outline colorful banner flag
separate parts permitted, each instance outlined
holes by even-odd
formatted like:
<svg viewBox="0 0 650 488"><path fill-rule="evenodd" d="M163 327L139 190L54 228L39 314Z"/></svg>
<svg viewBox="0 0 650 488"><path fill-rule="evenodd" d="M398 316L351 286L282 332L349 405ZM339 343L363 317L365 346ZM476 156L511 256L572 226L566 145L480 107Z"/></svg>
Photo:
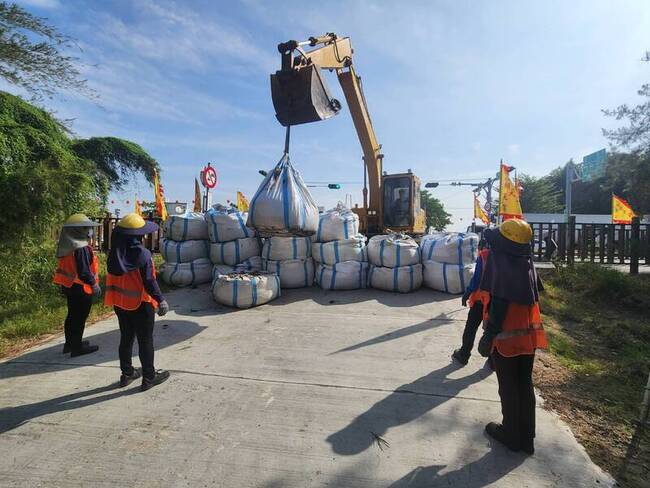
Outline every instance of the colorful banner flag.
<svg viewBox="0 0 650 488"><path fill-rule="evenodd" d="M202 210L202 198L201 191L198 180L195 177L195 185L194 206L194 212L201 212Z"/></svg>
<svg viewBox="0 0 650 488"><path fill-rule="evenodd" d="M237 192L237 207L239 211L248 211L249 207L249 202L242 192L238 191Z"/></svg>
<svg viewBox="0 0 650 488"><path fill-rule="evenodd" d="M143 216L142 211L141 204L139 200L137 199L135 199L134 212L138 215L142 217Z"/></svg>
<svg viewBox="0 0 650 488"><path fill-rule="evenodd" d="M520 203L519 196L519 189L510 178L509 174L514 168L511 167L502 163L500 173L499 215L504 220L515 218L523 219L523 214Z"/></svg>
<svg viewBox="0 0 650 488"><path fill-rule="evenodd" d="M478 198L476 194L474 194L474 218L476 219L480 219L484 224L489 225L490 221L488 216L484 209L481 206Z"/></svg>
<svg viewBox="0 0 650 488"><path fill-rule="evenodd" d="M164 221L167 217L167 212L164 201L164 193L162 185L159 179L157 170L154 174L154 184L155 204L156 212L159 217Z"/></svg>
<svg viewBox="0 0 650 488"><path fill-rule="evenodd" d="M631 206L626 200L613 194L612 195L612 222L615 224L631 224L632 220L636 215Z"/></svg>

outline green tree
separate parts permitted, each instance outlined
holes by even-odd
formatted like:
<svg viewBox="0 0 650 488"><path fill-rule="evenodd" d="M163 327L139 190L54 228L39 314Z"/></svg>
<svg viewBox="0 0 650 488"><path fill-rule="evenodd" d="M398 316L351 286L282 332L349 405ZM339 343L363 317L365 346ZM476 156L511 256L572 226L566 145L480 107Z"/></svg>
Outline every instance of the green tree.
<svg viewBox="0 0 650 488"><path fill-rule="evenodd" d="M87 87L86 80L82 78L76 65L78 58L65 54L64 50L76 46L73 39L60 33L56 28L48 24L45 19L34 16L15 4L0 1L0 76L9 82L24 89L34 98L50 97L59 89L66 89L91 96L95 93Z"/></svg>
<svg viewBox="0 0 650 488"><path fill-rule="evenodd" d="M108 192L125 184L131 175L140 172L150 181L157 164L140 146L131 142L113 138L70 139L64 127L48 113L9 93L0 92L0 193L3 197L4 208L0 215L0 240L3 244L18 243L24 238L44 236L58 223L71 213L81 211L96 215L103 206Z"/></svg>
<svg viewBox="0 0 650 488"><path fill-rule="evenodd" d="M550 176L546 176L538 178L523 174L519 176L520 185L523 189L520 198L520 202L524 213L554 213L561 212L564 207L562 199L562 192L555 186L554 182Z"/></svg>
<svg viewBox="0 0 650 488"><path fill-rule="evenodd" d="M440 200L431 195L429 191L425 190L420 190L421 206L426 212L426 224L427 228L431 227L438 231L443 231L447 225L451 224L451 219L450 221L451 214L446 212L443 205Z"/></svg>
<svg viewBox="0 0 650 488"><path fill-rule="evenodd" d="M602 110L605 115L614 117L618 120L623 120L627 121L627 126L612 130L607 130L603 129L603 133L615 146L627 148L644 152L650 152L650 84L644 84L637 92L639 96L644 97L646 101L633 107L624 104L612 110ZM650 62L650 51L647 51L642 61Z"/></svg>

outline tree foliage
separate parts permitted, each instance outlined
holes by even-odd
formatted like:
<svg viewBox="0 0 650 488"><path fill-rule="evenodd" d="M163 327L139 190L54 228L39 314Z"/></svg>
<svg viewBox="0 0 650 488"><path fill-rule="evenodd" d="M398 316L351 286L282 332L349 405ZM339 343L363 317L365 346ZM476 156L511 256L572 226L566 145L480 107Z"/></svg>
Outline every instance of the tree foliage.
<svg viewBox="0 0 650 488"><path fill-rule="evenodd" d="M614 117L618 120L623 120L627 121L627 126L612 130L607 130L603 129L603 133L615 146L645 152L650 152L650 84L644 84L637 92L639 96L644 97L646 101L633 107L624 104L612 110L602 110L606 115ZM650 62L650 51L646 51L643 61Z"/></svg>
<svg viewBox="0 0 650 488"><path fill-rule="evenodd" d="M0 2L0 76L9 82L26 90L29 94L38 99L52 96L57 89L70 89L93 97L94 92L88 88L76 65L78 58L64 54L65 50L75 45L73 39L62 34L43 19L32 15L17 5Z"/></svg>
<svg viewBox="0 0 650 488"><path fill-rule="evenodd" d="M0 214L0 243L9 244L31 236L41 236L70 214L80 211L96 215L103 206L108 190L126 184L129 175L140 172L150 181L157 164L140 146L131 142L113 138L70 139L62 125L46 112L7 92L0 92L0 193L3 197L3 208Z"/></svg>
<svg viewBox="0 0 650 488"><path fill-rule="evenodd" d="M450 221L451 214L446 212L441 201L431 195L429 191L421 189L420 194L422 208L426 211L426 224L427 228L432 227L437 231L441 231L445 229L447 225L451 224L451 219Z"/></svg>
<svg viewBox="0 0 650 488"><path fill-rule="evenodd" d="M541 213L553 213L562 212L564 205L563 206L562 192L555 185L553 179L549 176L540 177L538 178L524 174L519 176L519 182L523 189L521 194L520 201L523 212L528 213L532 212Z"/></svg>

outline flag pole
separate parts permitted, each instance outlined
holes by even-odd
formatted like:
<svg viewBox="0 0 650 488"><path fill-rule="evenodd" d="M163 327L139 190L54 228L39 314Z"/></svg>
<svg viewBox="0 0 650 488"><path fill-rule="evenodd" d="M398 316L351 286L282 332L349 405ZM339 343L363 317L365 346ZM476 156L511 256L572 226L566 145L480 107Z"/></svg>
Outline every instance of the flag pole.
<svg viewBox="0 0 650 488"><path fill-rule="evenodd" d="M501 211L503 200L503 161L504 160L500 159L499 174L499 202L497 216L497 225L500 225L502 221L501 218Z"/></svg>

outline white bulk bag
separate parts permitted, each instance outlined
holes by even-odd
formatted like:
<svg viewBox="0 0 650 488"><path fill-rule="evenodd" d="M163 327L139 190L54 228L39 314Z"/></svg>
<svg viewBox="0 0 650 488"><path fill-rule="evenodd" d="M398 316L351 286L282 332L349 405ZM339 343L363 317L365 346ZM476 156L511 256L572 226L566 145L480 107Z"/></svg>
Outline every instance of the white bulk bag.
<svg viewBox="0 0 650 488"><path fill-rule="evenodd" d="M386 235L378 235L371 238L368 244L368 258L371 263L377 266L387 267L392 268L416 264L420 262L419 247L414 239L404 234L390 234Z"/></svg>
<svg viewBox="0 0 650 488"><path fill-rule="evenodd" d="M205 219L207 223L210 242L225 242L243 238L255 237L255 230L245 226L248 216L247 212L241 212L231 208L229 209L221 205L214 205L205 215Z"/></svg>
<svg viewBox="0 0 650 488"><path fill-rule="evenodd" d="M442 263L428 260L424 262L424 269L423 274L425 286L437 290L453 294L459 294L464 293L472 278L474 265L470 264L456 264Z"/></svg>
<svg viewBox="0 0 650 488"><path fill-rule="evenodd" d="M188 263L166 263L161 266L160 273L164 282L171 285L178 286L191 286L210 282L212 275L212 270L213 266L209 259L202 258Z"/></svg>
<svg viewBox="0 0 650 488"><path fill-rule="evenodd" d="M347 261L367 261L367 250L365 244L365 237L360 234L357 234L346 240L339 240L327 242L316 242L312 243L312 256L317 262L330 265Z"/></svg>
<svg viewBox="0 0 650 488"><path fill-rule="evenodd" d="M319 220L318 228L315 239L318 242L327 242L337 240L346 240L356 235L359 231L359 216L341 203L339 203L336 207L320 215Z"/></svg>
<svg viewBox="0 0 650 488"><path fill-rule="evenodd" d="M216 301L221 304L242 309L264 304L280 296L280 285L278 276L272 273L257 273L253 274L239 274L223 275L214 280L211 287L213 296Z"/></svg>
<svg viewBox="0 0 650 488"><path fill-rule="evenodd" d="M176 215L170 216L164 221L163 225L164 237L177 241L196 240L203 240L208 239L208 235L207 224L202 213L189 212L183 215Z"/></svg>
<svg viewBox="0 0 650 488"><path fill-rule="evenodd" d="M234 272L257 272L262 271L262 260L261 256L256 255L248 258L244 260L240 263L234 266Z"/></svg>
<svg viewBox="0 0 650 488"><path fill-rule="evenodd" d="M311 241L309 237L288 237L274 236L269 238L265 239L262 251L262 255L264 259L273 260L304 259L311 257Z"/></svg>
<svg viewBox="0 0 650 488"><path fill-rule="evenodd" d="M370 287L390 291L404 293L411 292L421 287L422 283L422 264L415 264L406 266L391 268L372 265L370 266L368 282Z"/></svg>
<svg viewBox="0 0 650 488"><path fill-rule="evenodd" d="M438 234L427 235L422 238L420 244L422 261L435 261L452 264L472 264L476 261L478 249L479 235L472 233L436 233Z"/></svg>
<svg viewBox="0 0 650 488"><path fill-rule="evenodd" d="M312 258L308 258L304 260L286 260L282 261L264 260L264 270L278 274L280 278L280 283L282 288L295 288L308 287L312 286L314 277L314 263Z"/></svg>
<svg viewBox="0 0 650 488"><path fill-rule="evenodd" d="M218 242L210 244L210 260L215 264L227 264L232 266L236 265L253 256L260 254L260 246L259 239L255 237L239 239L227 242Z"/></svg>
<svg viewBox="0 0 650 488"><path fill-rule="evenodd" d="M296 235L309 236L316 232L318 225L318 208L297 170L291 164L286 153L273 170L270 170L251 201L248 217L247 225L255 229L264 237L272 235Z"/></svg>
<svg viewBox="0 0 650 488"><path fill-rule="evenodd" d="M367 278L369 265L367 262L351 261L345 261L330 266L322 264L318 264L315 274L314 280L322 289L329 290L349 290L367 288Z"/></svg>
<svg viewBox="0 0 650 488"><path fill-rule="evenodd" d="M212 281L213 281L222 275L227 275L235 272L235 267L223 264L218 264L213 266L212 273Z"/></svg>
<svg viewBox="0 0 650 488"><path fill-rule="evenodd" d="M177 241L162 238L160 250L165 262L189 262L197 259L209 257L209 245L207 240L199 240Z"/></svg>

